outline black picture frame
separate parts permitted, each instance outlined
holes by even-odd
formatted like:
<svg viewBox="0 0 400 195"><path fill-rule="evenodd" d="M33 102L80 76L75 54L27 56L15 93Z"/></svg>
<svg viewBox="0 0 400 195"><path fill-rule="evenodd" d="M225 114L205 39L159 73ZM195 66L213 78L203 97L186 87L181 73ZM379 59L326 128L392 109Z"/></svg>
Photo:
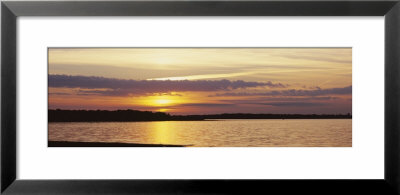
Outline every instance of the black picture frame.
<svg viewBox="0 0 400 195"><path fill-rule="evenodd" d="M381 194L399 194L400 190L400 119L400 64L400 5L399 0L347 0L335 1L313 0L297 0L281 1L273 0L251 1L184 1L175 0L171 1L6 1L1 1L1 174L1 192L5 194L268 194L362 194L366 193ZM17 168L16 131L17 63L16 56L17 46L16 42L17 20L19 16L385 16L385 158L385 174L383 180L24 180L16 179Z"/></svg>

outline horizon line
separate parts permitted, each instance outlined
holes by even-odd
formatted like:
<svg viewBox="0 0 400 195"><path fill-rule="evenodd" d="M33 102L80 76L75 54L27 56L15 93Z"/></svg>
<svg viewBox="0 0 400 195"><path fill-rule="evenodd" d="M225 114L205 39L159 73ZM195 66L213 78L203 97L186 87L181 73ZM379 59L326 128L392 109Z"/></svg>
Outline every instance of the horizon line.
<svg viewBox="0 0 400 195"><path fill-rule="evenodd" d="M93 111L107 111L111 112L120 111L136 111L143 112L160 113L164 113L173 116L181 116L200 115L214 115L233 114L254 114L252 115L259 114L279 115L348 115L352 116L352 114L351 112L345 113L333 113L327 114L329 113L318 114L314 113L310 114L300 113L283 113L285 114L279 113L255 113L235 112L228 113L208 114L188 114L184 115L176 114L172 114L167 112L155 111L138 110L132 109L118 109L110 110L98 109L94 110L82 109L62 109L56 108L58 109L48 109L48 111Z"/></svg>

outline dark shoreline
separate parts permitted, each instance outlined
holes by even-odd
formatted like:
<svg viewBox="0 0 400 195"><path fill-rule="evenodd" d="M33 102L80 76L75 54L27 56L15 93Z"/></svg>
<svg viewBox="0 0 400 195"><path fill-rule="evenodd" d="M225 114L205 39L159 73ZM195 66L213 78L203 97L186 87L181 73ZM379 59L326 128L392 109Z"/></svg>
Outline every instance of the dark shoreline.
<svg viewBox="0 0 400 195"><path fill-rule="evenodd" d="M107 142L78 142L60 141L48 141L48 147L180 147L191 146L189 145L175 145L157 144L147 144L131 143L127 143Z"/></svg>
<svg viewBox="0 0 400 195"><path fill-rule="evenodd" d="M317 119L316 120L322 119L320 120L327 119L347 119L351 120L353 118L289 118L285 119L267 118L246 118L230 119L226 118L228 119L213 119L193 120L156 120L136 121L48 121L48 123L69 123L73 122L78 123L100 123L123 122L121 123L128 122L160 122L179 121L183 122L188 121L215 121L234 120L313 120Z"/></svg>
<svg viewBox="0 0 400 195"><path fill-rule="evenodd" d="M62 110L59 109L55 110L48 110L48 122L131 122L138 121L136 122L151 121L195 121L233 119L351 119L352 117L351 113L345 114L262 114L240 113L209 114L203 115L170 115L169 113L131 110L116 110L112 111L106 110Z"/></svg>

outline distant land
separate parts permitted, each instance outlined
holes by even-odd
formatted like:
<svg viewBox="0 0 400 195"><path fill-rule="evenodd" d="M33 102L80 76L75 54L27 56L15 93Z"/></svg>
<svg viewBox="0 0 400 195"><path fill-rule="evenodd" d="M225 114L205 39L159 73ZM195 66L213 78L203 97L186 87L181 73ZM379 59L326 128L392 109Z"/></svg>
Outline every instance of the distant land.
<svg viewBox="0 0 400 195"><path fill-rule="evenodd" d="M240 113L209 114L207 115L172 115L162 112L141 111L135 110L116 110L112 111L106 110L63 110L59 109L53 110L49 109L48 112L48 122L121 122L144 121L198 121L210 119L351 119L352 117L351 113L345 114L262 114Z"/></svg>
<svg viewBox="0 0 400 195"><path fill-rule="evenodd" d="M104 142L79 142L61 141L48 141L48 147L180 147L191 146L189 145L181 145L163 144L149 144L129 143L124 143Z"/></svg>

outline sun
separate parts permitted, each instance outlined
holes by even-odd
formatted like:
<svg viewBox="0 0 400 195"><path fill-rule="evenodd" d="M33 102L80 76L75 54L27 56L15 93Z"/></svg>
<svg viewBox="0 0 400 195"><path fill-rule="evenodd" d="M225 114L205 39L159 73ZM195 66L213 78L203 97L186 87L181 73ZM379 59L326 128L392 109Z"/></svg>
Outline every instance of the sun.
<svg viewBox="0 0 400 195"><path fill-rule="evenodd" d="M160 99L155 99L154 102L156 105L166 105L171 103L172 101L169 99L164 98Z"/></svg>
<svg viewBox="0 0 400 195"><path fill-rule="evenodd" d="M176 104L181 104L183 100L182 100L180 96L163 95L161 96L145 96L133 99L132 102L133 104L138 105L144 106L155 107L159 109L166 109L171 106L178 105Z"/></svg>

